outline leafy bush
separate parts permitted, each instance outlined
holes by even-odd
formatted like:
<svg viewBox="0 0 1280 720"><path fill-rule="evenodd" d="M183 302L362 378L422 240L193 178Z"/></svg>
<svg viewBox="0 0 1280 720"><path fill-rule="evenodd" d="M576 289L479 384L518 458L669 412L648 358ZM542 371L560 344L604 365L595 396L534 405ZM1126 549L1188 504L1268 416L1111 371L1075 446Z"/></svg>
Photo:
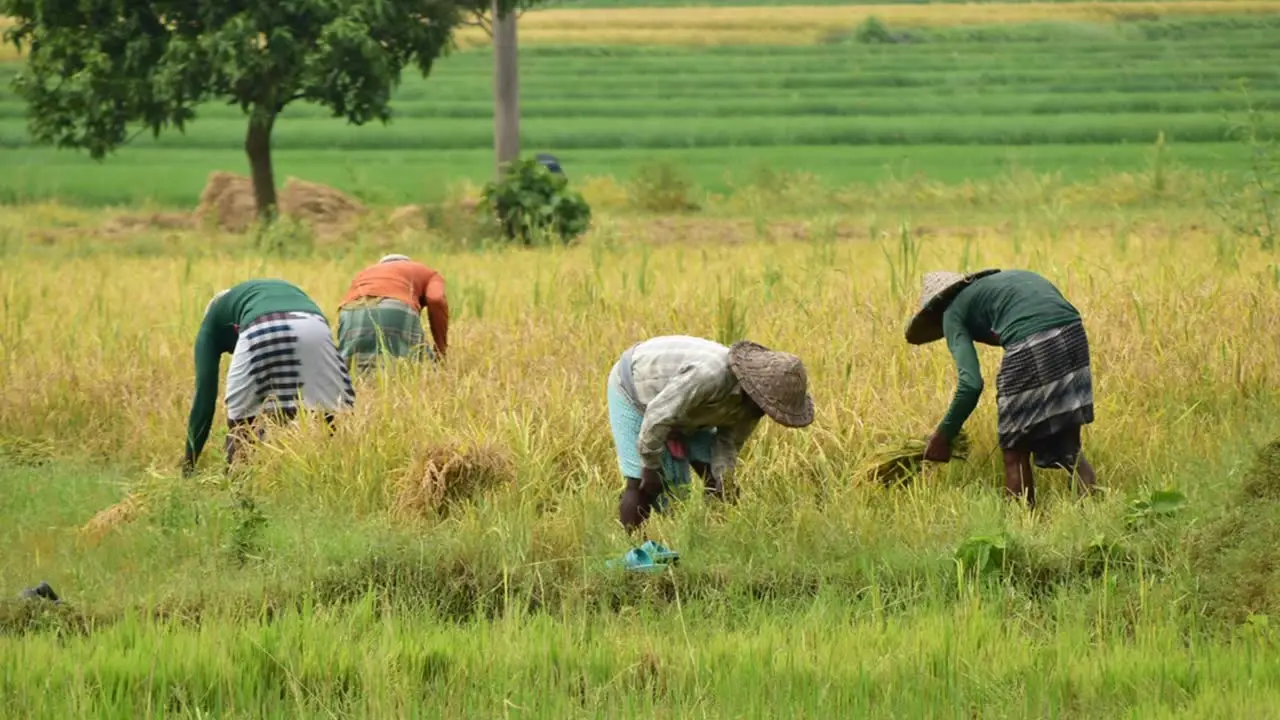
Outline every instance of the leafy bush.
<svg viewBox="0 0 1280 720"><path fill-rule="evenodd" d="M568 180L564 175L552 173L535 158L526 158L514 162L500 181L487 183L483 191L480 212L505 240L518 240L528 246L544 238L555 237L567 244L585 232L591 223L591 209L580 193L568 188Z"/></svg>

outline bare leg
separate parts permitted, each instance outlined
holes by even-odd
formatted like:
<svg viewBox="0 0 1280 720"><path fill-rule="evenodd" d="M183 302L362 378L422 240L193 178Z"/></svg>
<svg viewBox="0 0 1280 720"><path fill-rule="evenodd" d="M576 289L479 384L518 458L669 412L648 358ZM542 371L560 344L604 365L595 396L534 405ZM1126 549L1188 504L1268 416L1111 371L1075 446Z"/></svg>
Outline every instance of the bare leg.
<svg viewBox="0 0 1280 720"><path fill-rule="evenodd" d="M1093 493L1096 486L1096 474L1092 466L1081 451L1078 457L1075 469L1073 475L1073 479L1078 477L1079 483L1078 489L1081 496L1087 496Z"/></svg>
<svg viewBox="0 0 1280 720"><path fill-rule="evenodd" d="M1007 496L1019 499L1025 497L1028 508L1035 509L1035 493L1034 478L1032 473L1031 454L1025 451L1013 450L1004 450L1003 455Z"/></svg>

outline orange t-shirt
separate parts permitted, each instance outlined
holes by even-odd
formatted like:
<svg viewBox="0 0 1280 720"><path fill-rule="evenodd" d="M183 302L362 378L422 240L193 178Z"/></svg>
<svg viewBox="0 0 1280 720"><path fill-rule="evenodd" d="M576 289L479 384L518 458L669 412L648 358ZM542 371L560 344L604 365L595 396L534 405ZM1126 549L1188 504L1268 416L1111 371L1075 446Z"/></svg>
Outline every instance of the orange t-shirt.
<svg viewBox="0 0 1280 720"><path fill-rule="evenodd" d="M448 312L444 278L436 271L418 262L402 260L376 264L357 273L340 303L340 308L348 303L365 297L392 298L408 304L416 313L426 306L431 331L437 351L443 355L447 348Z"/></svg>

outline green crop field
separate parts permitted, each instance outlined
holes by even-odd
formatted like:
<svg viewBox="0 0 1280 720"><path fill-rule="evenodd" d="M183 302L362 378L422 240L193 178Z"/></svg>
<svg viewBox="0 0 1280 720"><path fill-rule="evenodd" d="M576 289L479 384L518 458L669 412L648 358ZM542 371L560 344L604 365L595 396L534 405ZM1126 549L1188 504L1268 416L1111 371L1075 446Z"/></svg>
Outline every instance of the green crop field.
<svg viewBox="0 0 1280 720"><path fill-rule="evenodd" d="M521 150L554 153L593 208L590 229L570 246L509 247L485 238L464 204L492 174L492 55L473 43L397 89L392 124L351 127L312 106L291 105L274 129L275 175L328 184L362 199L369 211L352 220L287 222L245 233L196 222L191 213L212 171L246 172L243 114L234 106L206 105L185 134L143 135L102 162L30 142L24 108L9 89L20 58L0 59L0 714L5 717L360 718L1280 718L1280 145L1280 2L830 3L568 0L521 21ZM283 277L307 291L333 324L353 274L387 252L407 252L447 278L450 355L441 366L399 363L355 379L357 401L331 434L312 421L273 428L229 474L224 467L225 402L194 476L178 472L194 386L193 343L211 293L252 277ZM965 428L972 452L886 487L870 473L886 450L926 437L946 412L958 375L944 341L914 348L902 338L926 271L1024 267L1046 276L1082 314L1089 336L1097 418L1082 434L1101 492L1077 499L1063 473L1036 471L1040 505L1033 512L1006 500L997 426L998 348L978 346L985 391ZM694 494L648 522L645 534L681 552L679 565L649 576L606 566L636 543L617 523L621 480L609 425L604 382L619 353L636 341L663 333L752 340L802 357L818 417L804 430L763 422L739 458L737 503L722 506ZM14 596L44 580L63 597L61 605ZM869 42L867 16L883 16L893 42Z"/></svg>
<svg viewBox="0 0 1280 720"><path fill-rule="evenodd" d="M818 46L694 48L532 46L521 53L522 146L525 150L555 153L572 177L611 175L624 181L639 164L656 157L687 167L699 184L715 192L763 167L811 172L830 184L873 183L904 169L948 182L993 176L1015 165L1076 179L1142 168L1148 147L1163 132L1171 160L1196 169L1238 167L1244 155L1227 140L1231 120L1244 114L1243 82L1253 103L1266 107L1280 99L1280 64L1274 39L1280 31L1280 15L1252 19L1208 18L1099 25L920 29L920 43L869 46L849 37ZM374 201L403 203L435 200L460 179L483 182L491 171L492 122L491 55L474 49L443 60L428 80L411 76L397 93L392 123L357 127L327 117L320 109L301 105L287 109L273 136L281 173L330 184ZM0 154L6 159L0 199L50 199L96 204L151 200L176 207L193 205L209 172L220 169L243 172L244 118L237 107L205 106L185 134L143 135L99 165L74 152L30 146L22 106L12 95L0 96ZM0 80L6 87L15 68L0 66Z"/></svg>

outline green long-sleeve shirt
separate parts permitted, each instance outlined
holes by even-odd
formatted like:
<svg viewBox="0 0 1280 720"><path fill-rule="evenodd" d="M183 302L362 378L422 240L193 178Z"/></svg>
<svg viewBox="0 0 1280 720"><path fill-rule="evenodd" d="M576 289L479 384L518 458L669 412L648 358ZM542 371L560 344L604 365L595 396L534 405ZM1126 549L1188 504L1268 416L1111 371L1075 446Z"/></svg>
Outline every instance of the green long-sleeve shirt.
<svg viewBox="0 0 1280 720"><path fill-rule="evenodd" d="M322 314L321 310L301 289L283 280L271 279L255 279L238 284L216 300L208 310L199 329L195 343L195 393L187 427L186 458L192 465L196 462L207 440L215 410L219 382L218 373L221 354L234 352L240 329L265 314L275 312L311 312Z"/></svg>
<svg viewBox="0 0 1280 720"><path fill-rule="evenodd" d="M1021 270L1005 270L976 280L956 296L943 314L943 332L959 373L957 388L945 417L938 429L945 437L954 438L975 408L984 386L974 341L1002 348L1040 332L1072 323L1080 319L1080 314L1047 279L1033 272Z"/></svg>

